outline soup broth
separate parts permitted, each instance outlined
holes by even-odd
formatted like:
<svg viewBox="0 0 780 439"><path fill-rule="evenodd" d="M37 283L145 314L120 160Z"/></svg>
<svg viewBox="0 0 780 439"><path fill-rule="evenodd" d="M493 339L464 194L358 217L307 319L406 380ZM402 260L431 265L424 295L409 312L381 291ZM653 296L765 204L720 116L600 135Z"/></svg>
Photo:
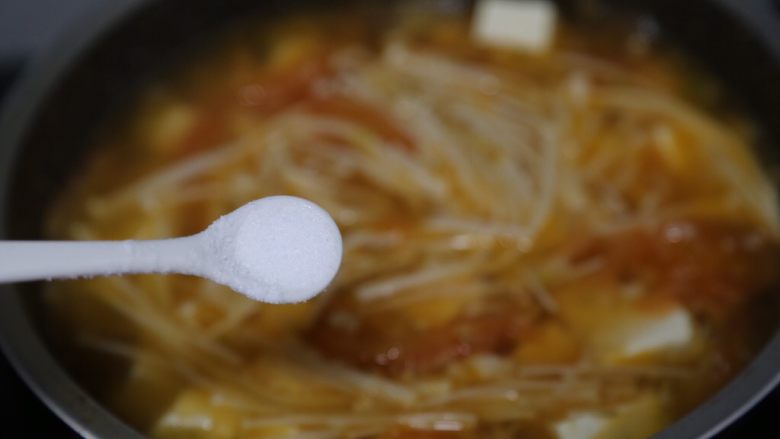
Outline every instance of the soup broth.
<svg viewBox="0 0 780 439"><path fill-rule="evenodd" d="M315 300L295 305L263 305L205 280L182 276L126 276L52 283L45 302L59 323L60 358L101 401L141 431L157 438L458 438L462 437L641 438L655 433L695 407L730 379L760 348L777 320L778 216L776 194L751 153L752 129L748 120L719 106L721 90L673 49L662 43L648 18L630 18L610 28L596 28L560 19L551 47L542 51L490 46L472 38L470 17L420 12L410 6L378 23L356 15L304 14L264 24L248 21L148 85L122 119L112 124L49 215L50 237L68 239L149 239L195 234L224 213L257 198L283 193L317 202L334 217L344 236L344 264L334 283Z"/></svg>

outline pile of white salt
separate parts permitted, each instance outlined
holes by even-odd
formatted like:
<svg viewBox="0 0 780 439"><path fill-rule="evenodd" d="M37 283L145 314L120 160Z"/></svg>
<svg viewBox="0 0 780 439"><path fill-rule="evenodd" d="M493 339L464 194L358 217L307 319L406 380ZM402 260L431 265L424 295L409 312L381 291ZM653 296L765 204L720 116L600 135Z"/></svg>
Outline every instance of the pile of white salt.
<svg viewBox="0 0 780 439"><path fill-rule="evenodd" d="M273 196L251 202L220 218L199 235L205 240L203 248L208 253L199 258L202 264L198 271L210 279L225 285L255 300L272 303L292 303L305 301L325 289L335 276L340 266L342 255L342 241L338 227L327 212L312 202L292 196Z"/></svg>

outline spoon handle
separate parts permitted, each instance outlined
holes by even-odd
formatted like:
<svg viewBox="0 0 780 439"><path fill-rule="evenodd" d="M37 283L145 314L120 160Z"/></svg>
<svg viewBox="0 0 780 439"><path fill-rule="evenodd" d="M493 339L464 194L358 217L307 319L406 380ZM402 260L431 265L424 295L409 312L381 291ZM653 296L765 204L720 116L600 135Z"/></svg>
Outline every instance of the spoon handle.
<svg viewBox="0 0 780 439"><path fill-rule="evenodd" d="M191 274L193 264L200 249L198 235L188 237L158 240L93 241L0 241L0 282L10 282L60 278L70 278L131 273L168 273L175 272Z"/></svg>

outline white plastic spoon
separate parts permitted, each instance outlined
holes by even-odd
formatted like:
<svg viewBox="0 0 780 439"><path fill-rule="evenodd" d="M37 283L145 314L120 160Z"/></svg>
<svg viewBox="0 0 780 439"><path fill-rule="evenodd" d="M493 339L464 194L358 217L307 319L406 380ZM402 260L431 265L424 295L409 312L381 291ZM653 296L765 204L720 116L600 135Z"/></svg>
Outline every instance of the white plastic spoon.
<svg viewBox="0 0 780 439"><path fill-rule="evenodd" d="M342 259L342 241L338 228L328 213L315 204L301 198L286 196L274 196L253 201L218 219L204 231L192 236L158 240L96 241L0 241L0 282L8 282L136 273L180 273L204 277L225 285L256 300L272 303L291 303L304 301L316 295L330 283L337 272Z"/></svg>

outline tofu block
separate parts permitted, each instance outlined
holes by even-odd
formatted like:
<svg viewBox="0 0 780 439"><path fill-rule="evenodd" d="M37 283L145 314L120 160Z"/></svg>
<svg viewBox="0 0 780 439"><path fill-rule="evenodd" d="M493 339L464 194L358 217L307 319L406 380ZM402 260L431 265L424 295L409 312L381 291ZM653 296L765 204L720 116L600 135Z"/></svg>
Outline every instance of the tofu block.
<svg viewBox="0 0 780 439"><path fill-rule="evenodd" d="M592 339L593 346L601 359L608 364L618 364L640 360L644 357L657 354L664 354L677 350L683 353L682 349L693 344L695 340L695 328L691 317L687 310L677 304L664 309L646 310L628 310L617 312L614 320L605 321L593 334Z"/></svg>
<svg viewBox="0 0 780 439"><path fill-rule="evenodd" d="M681 308L674 308L664 314L644 319L638 319L637 323L626 329L626 336L622 351L623 356L635 356L683 346L693 341L694 331L690 315L687 311Z"/></svg>
<svg viewBox="0 0 780 439"><path fill-rule="evenodd" d="M515 48L533 52L542 52L548 49L554 38L557 15L557 9L552 2L544 0L483 0L478 2L472 24L472 35L478 42L488 45Z"/></svg>
<svg viewBox="0 0 780 439"><path fill-rule="evenodd" d="M599 439L606 438L639 439L646 438L658 432L671 421L665 411L662 398L656 394L647 394L612 409L603 411L582 411L570 413L564 418L553 425L553 429L559 439Z"/></svg>
<svg viewBox="0 0 780 439"><path fill-rule="evenodd" d="M608 423L608 419L604 416L595 412L580 412L570 414L568 417L556 423L553 428L559 439L591 439L595 438L604 430Z"/></svg>
<svg viewBox="0 0 780 439"><path fill-rule="evenodd" d="M228 439L236 437L239 431L241 417L237 409L223 405L219 406L214 405L210 393L195 389L188 389L181 392L168 409L157 421L151 430L150 436L162 439Z"/></svg>

